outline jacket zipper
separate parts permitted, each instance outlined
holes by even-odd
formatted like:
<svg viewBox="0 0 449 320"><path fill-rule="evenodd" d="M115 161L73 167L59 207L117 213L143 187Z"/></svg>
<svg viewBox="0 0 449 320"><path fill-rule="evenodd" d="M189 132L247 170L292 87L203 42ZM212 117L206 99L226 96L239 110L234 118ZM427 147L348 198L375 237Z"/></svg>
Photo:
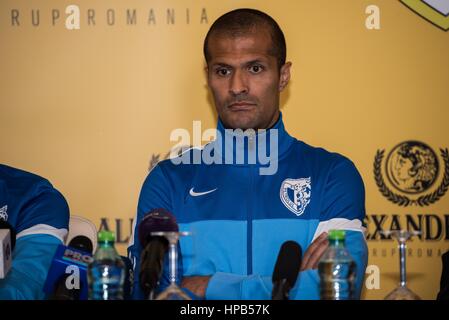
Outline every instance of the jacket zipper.
<svg viewBox="0 0 449 320"><path fill-rule="evenodd" d="M254 173L253 175L254 167L250 165L250 193L248 197L248 206L247 229L247 274L250 275L253 273L252 257L253 255L252 237L253 227L252 223L253 221L253 198L255 193L254 186Z"/></svg>

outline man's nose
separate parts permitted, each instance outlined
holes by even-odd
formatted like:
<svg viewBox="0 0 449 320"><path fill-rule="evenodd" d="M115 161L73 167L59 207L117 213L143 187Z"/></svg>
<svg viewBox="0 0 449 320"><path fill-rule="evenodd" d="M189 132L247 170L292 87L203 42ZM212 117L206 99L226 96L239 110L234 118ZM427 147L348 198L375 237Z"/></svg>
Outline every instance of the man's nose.
<svg viewBox="0 0 449 320"><path fill-rule="evenodd" d="M245 76L240 70L238 70L232 75L230 85L230 93L235 96L248 93L249 90L246 77Z"/></svg>

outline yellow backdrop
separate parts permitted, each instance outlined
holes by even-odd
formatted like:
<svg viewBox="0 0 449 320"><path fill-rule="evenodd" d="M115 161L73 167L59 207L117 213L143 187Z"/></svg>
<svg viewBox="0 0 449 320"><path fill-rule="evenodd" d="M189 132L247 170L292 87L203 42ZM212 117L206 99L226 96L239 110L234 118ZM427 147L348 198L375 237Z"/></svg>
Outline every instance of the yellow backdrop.
<svg viewBox="0 0 449 320"><path fill-rule="evenodd" d="M49 179L67 197L72 213L89 218L100 228L107 227L118 232L120 252L124 255L141 185L153 159L163 159L174 144L168 138L174 128L192 128L192 120L202 120L202 130L215 127L216 117L206 85L202 47L203 39L211 23L222 13L238 7L252 7L266 11L278 21L285 33L288 46L288 60L293 62L291 84L282 97L282 109L287 128L292 135L311 144L342 153L353 160L362 174L365 184L370 257L369 264L380 269L380 282L372 281L362 294L365 299L382 299L398 282L398 252L394 240L381 240L374 219L385 229L392 227L407 227L405 219L421 219L424 235L408 243L409 254L407 262L409 286L423 298L434 299L437 293L441 271L441 253L449 249L449 196L444 194L444 160L439 149L449 147L448 134L449 33L425 20L399 1L387 0L246 1L180 0L127 1L111 0L71 1L1 0L0 8L0 162L37 173ZM437 153L440 172L433 186L421 195L429 195L427 204L400 206L399 199L418 199L394 189L384 173L384 192L390 191L390 200L380 192L373 173L377 150L385 150L385 156L376 162L383 174L387 155L397 144L410 140L423 141ZM373 12L366 8L373 4L379 9L380 29L367 29L366 20L373 22Z"/></svg>

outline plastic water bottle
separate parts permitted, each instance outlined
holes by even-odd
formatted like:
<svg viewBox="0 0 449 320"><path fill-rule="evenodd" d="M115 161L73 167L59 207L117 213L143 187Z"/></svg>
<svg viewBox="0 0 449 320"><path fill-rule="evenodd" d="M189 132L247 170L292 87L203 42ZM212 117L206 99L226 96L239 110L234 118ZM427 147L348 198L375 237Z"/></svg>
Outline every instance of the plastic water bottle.
<svg viewBox="0 0 449 320"><path fill-rule="evenodd" d="M89 264L88 269L89 300L123 300L123 289L125 274L125 266L121 258L118 254L114 246L115 241L115 237L113 233L108 231L101 231L98 235L98 246L93 258L93 261Z"/></svg>
<svg viewBox="0 0 449 320"><path fill-rule="evenodd" d="M318 271L320 278L320 298L323 300L348 300L353 299L356 269L356 264L345 247L345 230L330 230L328 234L329 246L320 260L318 266Z"/></svg>

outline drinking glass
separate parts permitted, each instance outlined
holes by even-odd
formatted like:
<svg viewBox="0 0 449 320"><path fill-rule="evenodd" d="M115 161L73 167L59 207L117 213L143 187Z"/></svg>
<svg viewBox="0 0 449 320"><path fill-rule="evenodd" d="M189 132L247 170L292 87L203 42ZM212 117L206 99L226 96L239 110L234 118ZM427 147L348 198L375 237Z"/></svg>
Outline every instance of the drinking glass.
<svg viewBox="0 0 449 320"><path fill-rule="evenodd" d="M391 236L397 240L399 245L399 250L400 280L399 285L384 298L386 300L422 300L419 296L407 287L406 278L406 241L410 239L413 236L421 234L421 232L417 231L395 230L387 230L382 232L385 236Z"/></svg>
<svg viewBox="0 0 449 320"><path fill-rule="evenodd" d="M180 288L176 283L177 275L178 250L177 246L180 236L187 236L191 234L188 232L152 232L151 235L154 236L161 236L165 237L168 241L169 245L169 277L170 285L162 292L156 297L156 300L191 300L191 298L183 291Z"/></svg>

